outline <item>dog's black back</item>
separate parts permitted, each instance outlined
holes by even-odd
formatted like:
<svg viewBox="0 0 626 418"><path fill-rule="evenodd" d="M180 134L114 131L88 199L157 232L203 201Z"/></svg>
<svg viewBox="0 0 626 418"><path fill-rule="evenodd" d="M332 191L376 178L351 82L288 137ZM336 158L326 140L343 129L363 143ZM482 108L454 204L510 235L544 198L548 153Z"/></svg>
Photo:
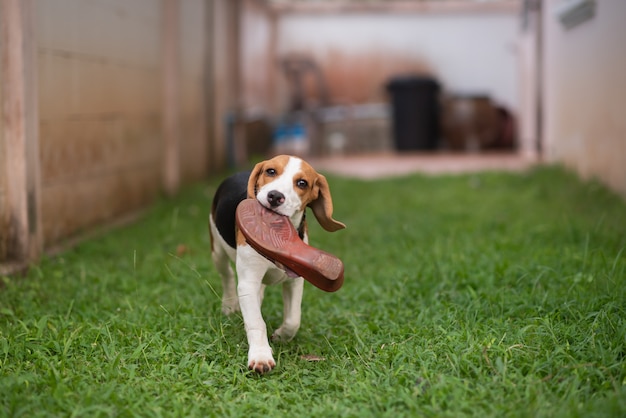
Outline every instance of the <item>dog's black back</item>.
<svg viewBox="0 0 626 418"><path fill-rule="evenodd" d="M238 204L242 201L247 198L247 186L249 177L251 173L250 171L237 173L225 179L219 186L214 196L212 211L217 229L228 245L234 248L236 247L235 226L235 214Z"/></svg>

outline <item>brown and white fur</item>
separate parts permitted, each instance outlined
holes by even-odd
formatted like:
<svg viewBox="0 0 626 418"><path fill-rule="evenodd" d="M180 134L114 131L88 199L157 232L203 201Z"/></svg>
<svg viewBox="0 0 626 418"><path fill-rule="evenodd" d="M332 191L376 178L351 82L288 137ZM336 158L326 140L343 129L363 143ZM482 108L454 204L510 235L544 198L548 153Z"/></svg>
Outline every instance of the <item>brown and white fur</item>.
<svg viewBox="0 0 626 418"><path fill-rule="evenodd" d="M308 239L305 215L306 208L310 207L321 226L330 232L345 228L344 224L332 219L333 205L327 180L302 159L291 156L281 155L258 163L250 173L238 173L224 180L215 193L210 218L210 226L212 257L217 270L221 276L223 287L222 312L228 315L241 309L249 346L248 357L248 368L264 374L276 366L268 340L266 326L261 313L261 307L265 285L282 284L284 311L283 324L272 334L272 341L290 341L300 328L303 278L290 275L253 249L235 225L235 208L244 198L256 198L263 206L289 218L306 244ZM234 262L238 279L236 284L230 261Z"/></svg>

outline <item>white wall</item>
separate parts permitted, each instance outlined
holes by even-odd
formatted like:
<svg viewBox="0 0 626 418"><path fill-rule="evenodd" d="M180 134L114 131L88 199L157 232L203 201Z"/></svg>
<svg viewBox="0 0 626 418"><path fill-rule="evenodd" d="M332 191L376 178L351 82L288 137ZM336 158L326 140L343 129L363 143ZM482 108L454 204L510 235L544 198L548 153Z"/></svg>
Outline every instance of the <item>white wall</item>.
<svg viewBox="0 0 626 418"><path fill-rule="evenodd" d="M544 53L544 146L547 159L554 162L561 162L575 169L584 177L597 177L614 189L626 196L626 48L624 44L626 37L626 1L620 0L597 0L596 17L568 30L561 26L554 14L558 2L545 2L544 25L545 48Z"/></svg>
<svg viewBox="0 0 626 418"><path fill-rule="evenodd" d="M383 13L371 11L344 13L286 13L279 18L277 29L277 52L279 56L295 52L310 52L322 66L332 87L341 88L341 84L347 82L362 83L358 88L362 91L356 101L376 101L384 96L383 87L386 77L398 72L431 72L438 77L447 90L457 93L485 93L514 111L518 108L516 46L519 27L517 10L478 13L468 12L427 12ZM360 94L353 90L343 93L352 96Z"/></svg>

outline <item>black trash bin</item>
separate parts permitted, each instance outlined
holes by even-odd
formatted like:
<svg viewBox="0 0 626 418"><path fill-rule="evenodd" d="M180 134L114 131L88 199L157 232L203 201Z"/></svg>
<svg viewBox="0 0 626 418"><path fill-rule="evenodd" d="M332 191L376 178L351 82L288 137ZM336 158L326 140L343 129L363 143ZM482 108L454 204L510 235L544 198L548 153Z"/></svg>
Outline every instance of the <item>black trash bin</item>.
<svg viewBox="0 0 626 418"><path fill-rule="evenodd" d="M397 77L390 80L386 87L391 96L393 127L393 134L395 146L398 151L419 150L434 150L438 147L440 121L439 100L439 84L435 79L427 77L410 76L408 77Z"/></svg>

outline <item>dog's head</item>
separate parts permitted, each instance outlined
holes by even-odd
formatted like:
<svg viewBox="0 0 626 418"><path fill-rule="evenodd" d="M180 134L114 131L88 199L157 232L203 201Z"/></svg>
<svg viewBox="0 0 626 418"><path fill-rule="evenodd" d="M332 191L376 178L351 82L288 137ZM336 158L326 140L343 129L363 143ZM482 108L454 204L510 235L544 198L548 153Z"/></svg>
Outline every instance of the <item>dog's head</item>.
<svg viewBox="0 0 626 418"><path fill-rule="evenodd" d="M304 212L307 206L311 208L316 218L322 227L328 231L334 231L345 228L344 224L332 219L333 205L329 187L326 178L317 172L307 163L299 158L285 155L281 155L268 160L259 162L254 168L249 178L248 185L248 198L255 198L264 206L280 214L293 218Z"/></svg>

